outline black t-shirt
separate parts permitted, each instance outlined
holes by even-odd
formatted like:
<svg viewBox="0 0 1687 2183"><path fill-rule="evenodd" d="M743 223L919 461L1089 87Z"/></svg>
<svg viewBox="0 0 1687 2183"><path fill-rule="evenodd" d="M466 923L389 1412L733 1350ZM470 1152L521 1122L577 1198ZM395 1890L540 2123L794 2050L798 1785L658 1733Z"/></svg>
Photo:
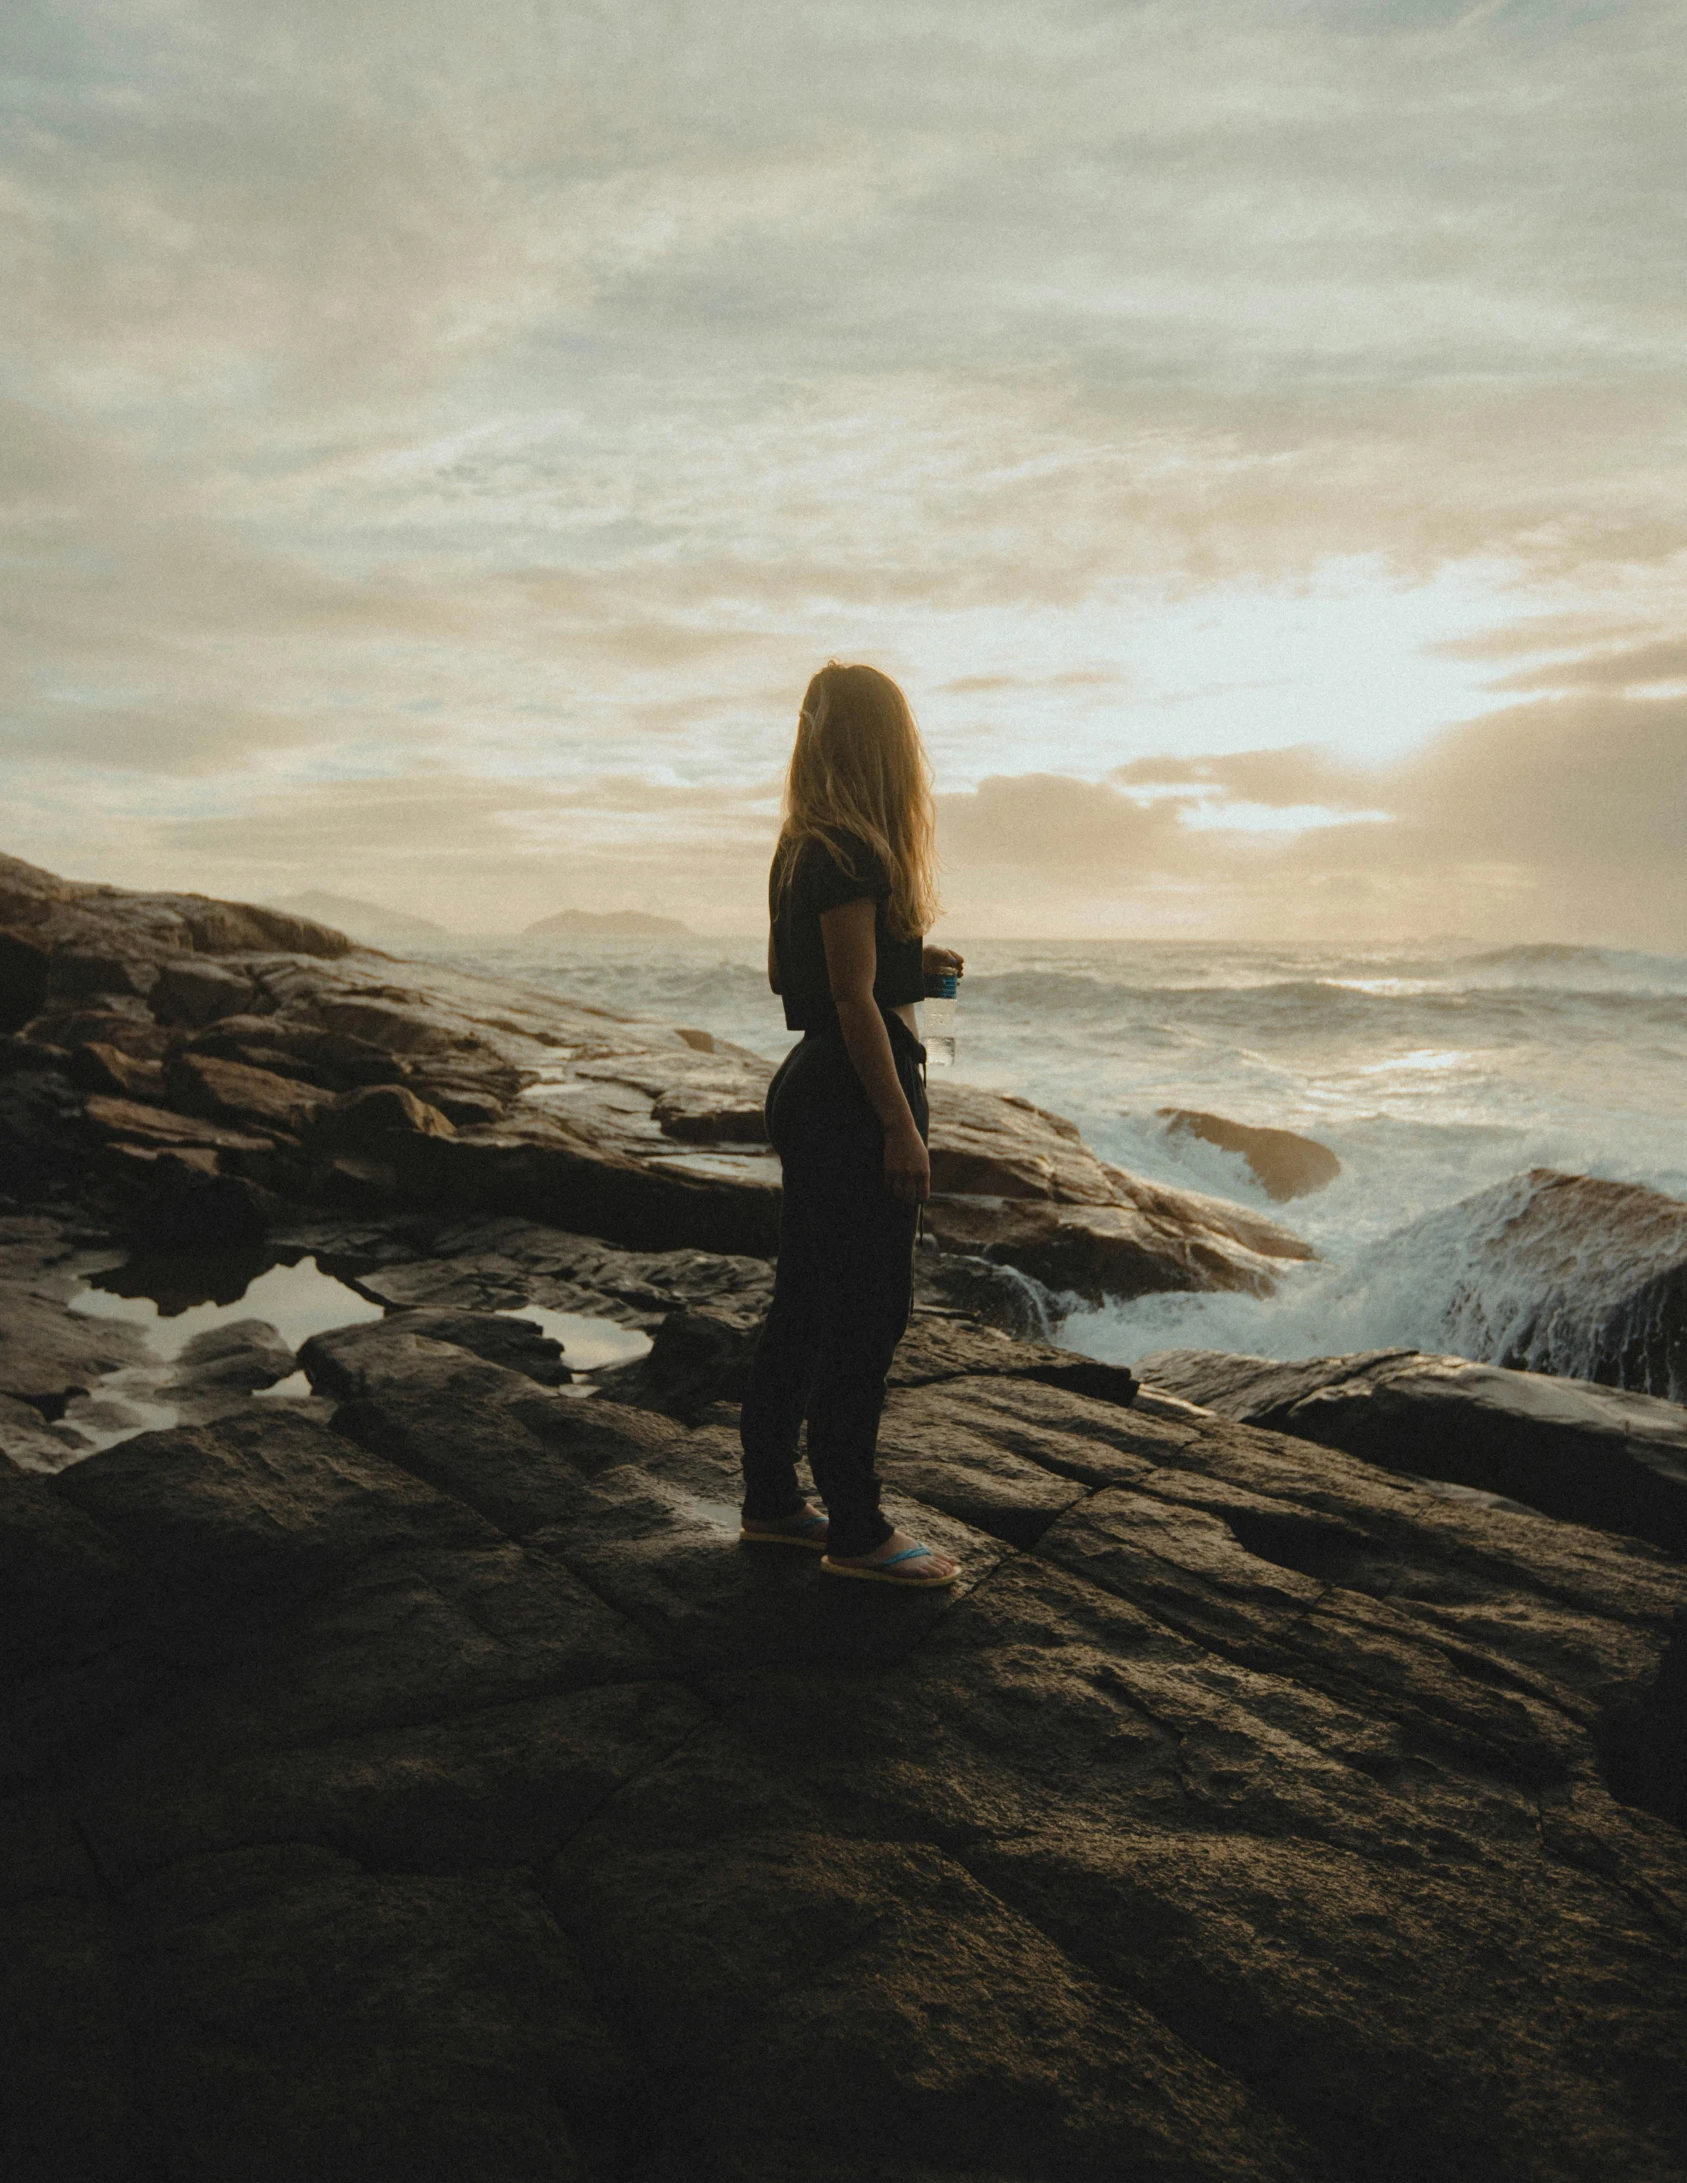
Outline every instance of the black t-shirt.
<svg viewBox="0 0 1687 2183"><path fill-rule="evenodd" d="M810 839L801 844L791 884L780 904L770 874L770 912L787 1028L818 1031L837 1024L820 924L821 913L867 895L875 900L876 972L872 997L884 1009L923 999L922 939L899 940L889 933L886 914L890 888L885 866L865 842L850 834L833 836L844 860L841 865L821 842Z"/></svg>

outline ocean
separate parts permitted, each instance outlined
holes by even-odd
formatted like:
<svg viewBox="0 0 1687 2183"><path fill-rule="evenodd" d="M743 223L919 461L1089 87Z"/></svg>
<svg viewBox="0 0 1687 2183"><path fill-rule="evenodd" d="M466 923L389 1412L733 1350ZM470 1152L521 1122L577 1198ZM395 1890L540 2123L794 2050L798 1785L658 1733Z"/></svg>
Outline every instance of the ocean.
<svg viewBox="0 0 1687 2183"><path fill-rule="evenodd" d="M1644 1185L1687 1200L1687 957L1549 944L1480 950L1461 942L1345 950L1165 942L953 942L964 951L956 1078L1020 1094L1074 1121L1101 1156L1155 1181L1222 1195L1271 1214L1316 1247L1318 1259L1290 1270L1273 1296L1167 1295L1069 1312L1061 1339L1100 1357L1131 1364L1156 1349L1192 1345L1288 1358L1391 1346L1456 1349L1467 1241L1455 1204L1528 1168L1545 1167ZM464 941L428 954L662 1022L702 1026L775 1062L791 1043L766 982L761 940L664 940L657 942ZM1323 1191L1276 1206L1237 1156L1168 1130L1157 1109L1190 1107L1311 1136L1339 1155L1343 1173ZM1421 1221L1422 1236L1403 1252L1391 1240Z"/></svg>

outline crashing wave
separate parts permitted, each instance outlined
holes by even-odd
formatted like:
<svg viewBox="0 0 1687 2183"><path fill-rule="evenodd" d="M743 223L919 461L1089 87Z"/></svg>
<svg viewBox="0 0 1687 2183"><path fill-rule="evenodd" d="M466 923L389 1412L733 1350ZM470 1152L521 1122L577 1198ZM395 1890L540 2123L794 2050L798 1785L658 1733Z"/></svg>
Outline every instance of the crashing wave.
<svg viewBox="0 0 1687 2183"><path fill-rule="evenodd" d="M1408 1225L1375 1249L1362 1272L1370 1289L1411 1285L1418 1299L1411 1339L1481 1361L1640 1391L1687 1402L1687 1203L1644 1187L1536 1168Z"/></svg>

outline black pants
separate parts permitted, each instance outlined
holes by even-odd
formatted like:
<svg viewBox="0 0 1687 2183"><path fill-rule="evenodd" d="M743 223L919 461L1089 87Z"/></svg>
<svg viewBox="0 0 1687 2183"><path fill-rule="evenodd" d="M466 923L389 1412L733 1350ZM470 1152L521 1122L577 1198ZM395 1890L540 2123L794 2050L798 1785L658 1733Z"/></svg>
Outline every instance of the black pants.
<svg viewBox="0 0 1687 2183"><path fill-rule="evenodd" d="M845 1557L870 1553L893 1529L881 1515L874 1457L886 1376L909 1314L917 1207L894 1199L883 1178L884 1135L838 1032L807 1033L775 1074L766 1102L768 1134L782 1162L783 1198L774 1296L752 1365L741 1417L746 1517L766 1521L794 1514L803 1503L794 1468L799 1431L806 1416L810 1468L828 1511L830 1548ZM929 1124L922 1075L924 1050L899 1017L885 1016L898 1075L923 1138Z"/></svg>

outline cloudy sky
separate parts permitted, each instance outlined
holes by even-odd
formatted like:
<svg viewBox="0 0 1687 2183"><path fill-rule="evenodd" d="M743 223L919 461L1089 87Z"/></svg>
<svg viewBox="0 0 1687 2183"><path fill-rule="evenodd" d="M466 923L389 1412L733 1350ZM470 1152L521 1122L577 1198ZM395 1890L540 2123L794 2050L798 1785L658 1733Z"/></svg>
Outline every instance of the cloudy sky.
<svg viewBox="0 0 1687 2183"><path fill-rule="evenodd" d="M1541 938L1687 948L1687 304L1679 0L966 0L570 0L7 0L0 206L3 848L69 874L272 899L320 886L490 932L569 906L649 908L722 933L755 926L797 697L826 655L875 660L906 681L938 768L950 933Z"/></svg>

